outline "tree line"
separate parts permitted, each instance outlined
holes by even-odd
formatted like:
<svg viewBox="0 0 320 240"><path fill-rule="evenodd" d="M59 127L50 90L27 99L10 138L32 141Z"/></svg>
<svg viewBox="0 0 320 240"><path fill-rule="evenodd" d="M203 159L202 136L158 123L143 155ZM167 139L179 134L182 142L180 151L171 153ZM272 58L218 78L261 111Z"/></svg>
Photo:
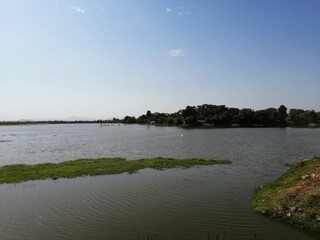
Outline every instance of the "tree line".
<svg viewBox="0 0 320 240"><path fill-rule="evenodd" d="M155 112L153 113L149 110L144 114L137 118L133 116L127 116L122 119L115 118L108 120L78 121L11 121L0 121L0 125L35 124L56 124L79 123L100 123L147 124L161 126L197 127L285 127L289 126L304 127L320 127L320 113L313 110L293 109L288 110L283 104L278 108L269 108L255 111L255 110L247 108L240 109L231 107L231 108L221 105L204 104L197 106L189 106L174 113L163 113Z"/></svg>
<svg viewBox="0 0 320 240"><path fill-rule="evenodd" d="M155 112L153 113L149 110L144 114L136 118L133 116L127 116L122 119L114 119L110 121L115 123L134 124L132 123L166 126L197 127L212 127L219 126L223 127L242 126L284 126L320 126L320 112L315 112L314 110L292 109L288 110L283 104L278 108L269 108L255 111L255 110L247 108L240 109L236 108L230 108L223 105L218 105L204 104L197 106L187 106L186 108L174 113L163 113Z"/></svg>

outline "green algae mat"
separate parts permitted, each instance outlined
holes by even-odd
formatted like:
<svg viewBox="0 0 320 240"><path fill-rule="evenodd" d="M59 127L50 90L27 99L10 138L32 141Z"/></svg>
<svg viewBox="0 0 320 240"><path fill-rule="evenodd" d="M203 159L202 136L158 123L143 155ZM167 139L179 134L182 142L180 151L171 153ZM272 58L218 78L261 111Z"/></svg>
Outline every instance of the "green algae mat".
<svg viewBox="0 0 320 240"><path fill-rule="evenodd" d="M160 170L172 168L189 168L193 166L200 165L225 164L231 163L230 161L224 160L211 160L192 158L194 159L184 159L164 158L158 157L160 158L133 160L127 161L126 159L120 158L83 159L62 162L57 164L51 163L46 163L34 165L16 164L18 165L8 165L0 168L0 183L17 183L32 180L47 179L70 178L81 176L89 176L113 174L118 174L126 172L131 173L141 169L148 168L158 169Z"/></svg>

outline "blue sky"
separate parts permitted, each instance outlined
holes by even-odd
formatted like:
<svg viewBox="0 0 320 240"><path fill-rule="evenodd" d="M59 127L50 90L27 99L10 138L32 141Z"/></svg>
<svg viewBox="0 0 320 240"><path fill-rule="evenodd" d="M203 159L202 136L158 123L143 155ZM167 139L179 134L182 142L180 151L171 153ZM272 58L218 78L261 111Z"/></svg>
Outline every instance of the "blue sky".
<svg viewBox="0 0 320 240"><path fill-rule="evenodd" d="M233 0L110 0L106 1L46 0L0 0L0 120L39 119L63 119L72 116L91 118L102 118L123 117L127 115L139 116L147 111L174 112L188 105L213 104L223 104L231 107L259 109L270 107L278 107L283 104L290 108L314 109L320 112L320 0L292 0Z"/></svg>

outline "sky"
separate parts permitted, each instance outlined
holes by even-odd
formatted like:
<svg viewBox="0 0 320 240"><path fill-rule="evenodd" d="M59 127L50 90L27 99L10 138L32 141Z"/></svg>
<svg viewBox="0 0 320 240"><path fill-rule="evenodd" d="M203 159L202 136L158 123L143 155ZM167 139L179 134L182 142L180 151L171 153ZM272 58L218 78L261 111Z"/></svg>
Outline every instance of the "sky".
<svg viewBox="0 0 320 240"><path fill-rule="evenodd" d="M314 0L179 0L28 0L0 0L0 121L31 119L43 120L50 119L65 119L71 117L97 119L142 115L148 110L155 112L175 112L186 107L204 104L225 105L229 107L250 108L255 110L284 105L289 109L296 108L320 110L320 0Z"/></svg>

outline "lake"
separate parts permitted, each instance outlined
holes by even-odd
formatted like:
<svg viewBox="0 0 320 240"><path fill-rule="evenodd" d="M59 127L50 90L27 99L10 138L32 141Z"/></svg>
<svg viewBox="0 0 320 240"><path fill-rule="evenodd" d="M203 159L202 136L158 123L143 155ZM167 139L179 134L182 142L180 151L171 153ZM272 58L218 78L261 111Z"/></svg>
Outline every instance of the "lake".
<svg viewBox="0 0 320 240"><path fill-rule="evenodd" d="M221 235L228 231L226 240L252 239L256 231L258 239L320 239L319 235L308 234L283 224L274 222L252 212L249 203L254 189L279 176L288 169L284 164L320 155L320 129L294 128L237 128L215 129L189 129L133 125L116 125L102 126L98 124L67 124L55 125L0 126L0 165L23 163L32 164L47 162L55 162L83 158L120 157L131 159L158 157L224 159L233 161L231 165L200 166L189 169L171 169L162 171L147 169L141 170L136 173L68 179L32 181L18 184L0 184L0 239L137 239L138 234L151 236L158 233L158 240L193 240L202 239L208 232L214 240L217 234Z"/></svg>

